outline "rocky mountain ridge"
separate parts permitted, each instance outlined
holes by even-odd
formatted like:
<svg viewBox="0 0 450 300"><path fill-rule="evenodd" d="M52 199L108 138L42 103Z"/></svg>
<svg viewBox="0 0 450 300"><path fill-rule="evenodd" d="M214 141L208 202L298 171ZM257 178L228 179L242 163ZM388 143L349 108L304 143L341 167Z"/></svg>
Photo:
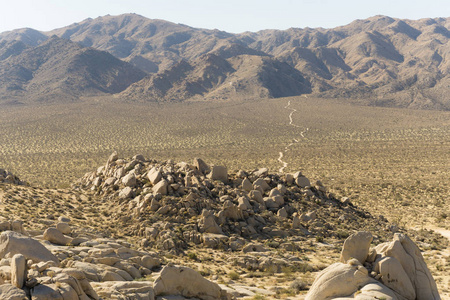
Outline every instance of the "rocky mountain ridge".
<svg viewBox="0 0 450 300"><path fill-rule="evenodd" d="M0 56L0 97L6 100L15 100L25 98L30 98L36 101L51 102L61 99L72 100L77 99L82 96L89 96L107 93L117 93L127 88L130 84L143 78L146 74L135 67L116 58L109 53L82 47L75 43L55 36L35 47L28 46L20 41L4 42Z"/></svg>
<svg viewBox="0 0 450 300"><path fill-rule="evenodd" d="M66 27L43 33L28 28L0 34L0 42L20 41L34 47L53 35L76 42L83 46L109 52L118 58L130 63L151 75L119 97L151 101L168 101L190 99L194 97L219 98L246 97L250 94L254 97L280 97L312 93L324 97L363 98L362 103L372 105L436 109L450 109L447 96L450 66L449 52L450 22L448 18L404 20L381 16L355 21L347 25L331 29L292 28L287 30L265 30L252 33L232 34L217 30L198 29L161 20L153 20L134 14L117 15L85 20ZM192 74L179 73L191 79L173 80L167 73L176 73L181 61L185 61L194 70L202 70L210 53L226 61L237 61L238 67L234 67L235 72L230 71L226 63L215 66L221 78L209 77L196 71ZM259 65L261 60L266 62L269 58L280 67L267 68ZM245 87L240 91L229 86L242 81ZM272 78L277 78L276 86L271 86ZM267 81L255 79L262 78L271 78Z"/></svg>

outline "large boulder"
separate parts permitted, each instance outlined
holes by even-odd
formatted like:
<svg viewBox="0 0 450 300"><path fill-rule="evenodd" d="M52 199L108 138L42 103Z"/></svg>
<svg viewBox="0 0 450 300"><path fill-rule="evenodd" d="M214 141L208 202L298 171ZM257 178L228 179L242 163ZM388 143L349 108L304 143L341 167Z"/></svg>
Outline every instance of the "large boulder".
<svg viewBox="0 0 450 300"><path fill-rule="evenodd" d="M381 275L381 279L384 285L390 288L394 291L401 295L408 300L415 300L416 296L415 290L413 285L411 282L409 277L397 259L392 257L385 257L378 262L378 268Z"/></svg>
<svg viewBox="0 0 450 300"><path fill-rule="evenodd" d="M336 263L331 265L319 273L306 296L305 300L324 300L332 297L349 296L356 292L361 287L369 283L377 282L368 275L368 271L357 259L351 259L346 264L342 263Z"/></svg>
<svg viewBox="0 0 450 300"><path fill-rule="evenodd" d="M25 291L14 286L10 284L2 284L4 285L0 285L0 299L15 300L28 300L28 298L26 295Z"/></svg>
<svg viewBox="0 0 450 300"><path fill-rule="evenodd" d="M153 186L152 190L155 195L157 194L166 195L167 195L168 189L168 184L166 180L162 180Z"/></svg>
<svg viewBox="0 0 450 300"><path fill-rule="evenodd" d="M162 178L162 175L159 169L155 167L154 167L148 172L147 176L150 182L154 185L158 183Z"/></svg>
<svg viewBox="0 0 450 300"><path fill-rule="evenodd" d="M61 245L65 246L71 244L73 239L71 237L65 236L62 232L52 226L44 231L43 236L44 239L54 244Z"/></svg>
<svg viewBox="0 0 450 300"><path fill-rule="evenodd" d="M310 186L310 182L308 178L304 176L300 176L295 179L295 183L298 184L296 185L302 188L309 186Z"/></svg>
<svg viewBox="0 0 450 300"><path fill-rule="evenodd" d="M11 262L11 284L18 288L22 288L24 285L26 278L27 273L26 266L26 258L21 254L16 254L12 257Z"/></svg>
<svg viewBox="0 0 450 300"><path fill-rule="evenodd" d="M130 172L130 173L125 176L122 178L122 182L125 186L134 187L136 184L136 178L135 174Z"/></svg>
<svg viewBox="0 0 450 300"><path fill-rule="evenodd" d="M194 158L194 162L193 163L194 167L198 170L203 174L208 174L206 173L210 172L210 168L202 159L198 158Z"/></svg>
<svg viewBox="0 0 450 300"><path fill-rule="evenodd" d="M243 189L248 192L252 191L253 187L253 185L249 179L248 178L244 178L241 184L242 189Z"/></svg>
<svg viewBox="0 0 450 300"><path fill-rule="evenodd" d="M59 266L59 260L44 246L36 240L33 239L12 231L6 231L1 233L0 238L0 257L12 257L16 254L22 254L27 260L31 260L36 263L36 262L40 262L53 261Z"/></svg>
<svg viewBox="0 0 450 300"><path fill-rule="evenodd" d="M40 284L36 286L30 291L32 299L41 300L53 299L56 300L64 300L63 296L62 296L58 290L58 287L54 284Z"/></svg>
<svg viewBox="0 0 450 300"><path fill-rule="evenodd" d="M396 233L392 242L382 243L369 250L372 235L367 232L359 232L349 237L344 243L341 255L341 261L346 263L333 264L321 272L316 279L307 295L306 300L332 299L337 300L349 299L372 300L378 299L395 300L441 300L436 284L424 261L419 249L411 239L403 234ZM371 272L371 278L367 274L369 268ZM363 267L362 262L367 268Z"/></svg>
<svg viewBox="0 0 450 300"><path fill-rule="evenodd" d="M93 288L97 291L98 295L104 299L128 299L151 300L155 299L154 291L151 282L140 282L136 281L130 282L113 282L92 283Z"/></svg>
<svg viewBox="0 0 450 300"><path fill-rule="evenodd" d="M352 299L367 300L375 300L379 299L390 300L396 300L398 299L394 292L392 290L380 283L369 283L362 288L358 292L354 294Z"/></svg>
<svg viewBox="0 0 450 300"><path fill-rule="evenodd" d="M343 263L347 262L350 259L355 258L362 264L364 263L368 255L371 242L373 238L370 232L361 231L353 234L348 237L344 242L340 258L340 261Z"/></svg>
<svg viewBox="0 0 450 300"><path fill-rule="evenodd" d="M69 234L73 231L72 230L68 223L64 222L60 222L56 224L56 229L60 231L61 233L65 234Z"/></svg>
<svg viewBox="0 0 450 300"><path fill-rule="evenodd" d="M204 209L202 212L202 218L199 223L199 225L201 232L211 233L218 234L223 234L222 230L218 225L215 220L215 218L211 211Z"/></svg>
<svg viewBox="0 0 450 300"><path fill-rule="evenodd" d="M160 276L154 281L154 290L156 296L163 295L180 295L184 297L193 298L193 297L205 300L211 300L228 299L228 296L226 292L220 288L218 284L209 281L201 276L199 273L192 269L186 267L166 266L161 272Z"/></svg>
<svg viewBox="0 0 450 300"><path fill-rule="evenodd" d="M397 259L409 277L415 289L417 300L426 300L424 299L436 300L441 299L438 292L436 283L425 262L419 248L409 237L404 234L396 233L394 236L394 242L399 241L404 250L404 252L398 249L398 255ZM395 247L387 247L382 255L388 256L388 254L395 254L397 251L391 250ZM409 265L412 261L412 265Z"/></svg>
<svg viewBox="0 0 450 300"><path fill-rule="evenodd" d="M208 178L209 178L212 180L218 180L223 182L226 183L228 182L228 172L226 167L220 166L214 166L211 168L211 172L208 174Z"/></svg>

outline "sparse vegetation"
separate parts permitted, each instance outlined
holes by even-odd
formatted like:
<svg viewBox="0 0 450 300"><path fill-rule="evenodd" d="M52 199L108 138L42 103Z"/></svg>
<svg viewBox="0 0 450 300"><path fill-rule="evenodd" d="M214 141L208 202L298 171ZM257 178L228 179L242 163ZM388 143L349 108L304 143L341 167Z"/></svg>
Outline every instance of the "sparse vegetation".
<svg viewBox="0 0 450 300"><path fill-rule="evenodd" d="M286 125L286 98L267 101L170 104L161 107L136 104L127 105L98 103L88 109L82 104L74 104L50 111L45 107L0 108L0 124L8 134L0 136L0 167L10 169L22 179L38 187L22 191L0 184L5 216L30 214L41 229L47 225L39 223L49 215L49 206L57 215L69 209L73 221L88 227L119 234L115 225L106 222L117 215L96 197L94 193L81 196L71 194L70 189L52 190L41 189L37 186L61 187L104 164L106 158L115 149L124 157L141 153L147 158L160 160L191 161L193 157L200 157L212 164L226 165L230 170L251 169L268 166L273 174L281 167L277 159L279 151L299 135L297 129ZM441 228L450 228L447 213L449 205L444 196L449 193L448 142L445 138L450 132L449 112L413 111L352 106L335 100L326 101L291 97L292 105L299 110L293 117L296 125L311 128L285 155L284 159L289 163L285 171L292 172L300 170L312 180L321 179L328 192L334 193L336 197L347 196L352 204L364 208L377 218L390 220L388 228L379 228L384 233L403 226L421 229L415 238L421 248L430 252L446 250L435 240L436 234L425 230L431 222ZM300 240L288 247L282 238L261 242L276 255L292 255L300 257L304 262L288 267L270 267L263 271L249 270L245 268L215 270L209 267L216 262L217 256L194 249L182 257L206 277L221 274L217 281L227 284L227 279L248 284L258 281L257 285L284 286L272 296L260 296L267 299L288 297L303 292L313 280L315 273L339 255L340 242L353 233L350 216L329 214L337 229L332 234ZM445 274L449 269L448 259L431 256L426 258L435 274ZM164 221L160 215L150 215L148 221L152 223ZM177 255L166 253L165 260L180 262ZM290 224L277 221L280 228L287 231ZM330 248L318 249L317 242L326 242ZM439 286L448 286L448 279L438 279ZM183 235L182 225L174 228L178 234ZM362 216L361 227L366 226L366 217ZM299 279L296 285L289 285L295 277ZM73 115L72 109L80 110L79 115ZM46 136L51 136L44 144L41 140ZM376 242L382 242L384 237L379 235ZM228 264L226 255L222 260L224 265ZM37 209L31 209L28 203L32 203ZM135 117L126 118L124 112ZM298 204L307 205L303 199ZM198 222L194 217L189 223ZM25 120L18 124L17 119Z"/></svg>

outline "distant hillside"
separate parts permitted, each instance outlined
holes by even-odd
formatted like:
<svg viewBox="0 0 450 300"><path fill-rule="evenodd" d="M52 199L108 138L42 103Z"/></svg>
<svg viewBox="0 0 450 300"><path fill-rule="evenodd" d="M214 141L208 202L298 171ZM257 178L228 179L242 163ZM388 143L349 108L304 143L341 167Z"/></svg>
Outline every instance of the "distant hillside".
<svg viewBox="0 0 450 300"><path fill-rule="evenodd" d="M281 97L313 92L316 96L363 99L362 103L371 105L450 110L449 88L450 76L450 18L403 20L382 16L377 16L363 20L357 20L347 25L331 29L292 28L287 30L269 30L232 34L217 30L200 29L161 20L153 20L134 14L127 14L118 16L106 16L87 20L45 33L29 29L21 29L0 34L0 44L18 40L27 46L35 46L44 42L48 36L54 35L77 42L81 45L106 51L151 75L138 84L128 88L122 95L135 99L158 100L181 100L196 97L216 98L239 97ZM226 62L213 67L214 63L204 61L211 53ZM178 74L176 70L183 64L191 68ZM0 49L0 59L12 53ZM202 78L202 72L213 73L211 78ZM243 88L234 89L232 84L242 83ZM270 63L273 67L261 67Z"/></svg>
<svg viewBox="0 0 450 300"><path fill-rule="evenodd" d="M27 46L22 42L0 42L0 96L4 101L15 100L26 101L30 100L51 101L55 99L63 99L72 100L82 96L88 96L106 93L112 94L120 92L126 88L132 83L141 79L146 75L142 71L116 58L109 53L82 47L70 41L56 37L52 37L36 47Z"/></svg>
<svg viewBox="0 0 450 300"><path fill-rule="evenodd" d="M97 49L107 51L119 58L133 63L147 72L152 73L168 68L183 59L189 60L200 56L212 50L218 42L224 39L236 39L233 35L222 31L198 29L157 19L153 20L134 14L126 14L117 16L106 16L82 21L63 28L57 29L47 33L77 42L84 46L93 47Z"/></svg>
<svg viewBox="0 0 450 300"><path fill-rule="evenodd" d="M164 71L144 79L132 85L120 95L137 100L147 100L170 101L184 100L192 98L223 99L239 97L254 98L273 98L291 96L312 92L310 86L299 71L287 64L266 56L250 55L237 55L226 59L226 51L221 53L224 57L213 54L204 55L190 63L183 61Z"/></svg>

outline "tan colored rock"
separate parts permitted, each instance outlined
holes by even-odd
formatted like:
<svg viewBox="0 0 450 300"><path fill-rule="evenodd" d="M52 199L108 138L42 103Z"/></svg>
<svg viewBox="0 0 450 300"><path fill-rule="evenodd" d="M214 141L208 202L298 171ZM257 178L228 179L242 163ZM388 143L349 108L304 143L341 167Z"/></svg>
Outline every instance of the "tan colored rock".
<svg viewBox="0 0 450 300"><path fill-rule="evenodd" d="M20 254L24 255L27 260L29 259L34 262L49 261L49 260L53 261L59 265L59 260L46 248L36 240L25 236L19 233L14 232L10 231L6 231L1 233L0 238L0 257L11 257L16 254Z"/></svg>
<svg viewBox="0 0 450 300"><path fill-rule="evenodd" d="M66 283L60 282L58 282L57 285L57 290L64 300L75 300L80 298L79 296L72 286Z"/></svg>
<svg viewBox="0 0 450 300"><path fill-rule="evenodd" d="M301 222L308 223L306 222L314 221L317 217L317 213L315 211L311 211L311 212L301 214L299 217Z"/></svg>
<svg viewBox="0 0 450 300"><path fill-rule="evenodd" d="M256 252L265 252L270 251L261 244L257 244L251 243L243 247L242 251L243 253Z"/></svg>
<svg viewBox="0 0 450 300"><path fill-rule="evenodd" d="M371 299L375 300L377 299L392 300L398 300L397 296L395 294L392 290L380 283L376 282L372 283L370 283L361 288L360 293L356 294L354 298L351 299L367 300Z"/></svg>
<svg viewBox="0 0 450 300"><path fill-rule="evenodd" d="M93 288L97 291L98 295L102 297L102 299L128 299L151 300L155 299L154 291L152 286L149 282L141 281L143 282L136 281L131 282L110 282L94 283L92 284Z"/></svg>
<svg viewBox="0 0 450 300"><path fill-rule="evenodd" d="M381 275L381 279L382 283L408 300L415 300L416 298L415 288L411 282L410 279L400 263L396 258L390 257L386 257L378 262L378 268Z"/></svg>
<svg viewBox="0 0 450 300"><path fill-rule="evenodd" d="M23 227L23 222L19 220L13 220L15 221L11 221L11 227L12 231L13 231L24 234L25 232L24 228Z"/></svg>
<svg viewBox="0 0 450 300"><path fill-rule="evenodd" d="M292 219L292 227L293 229L297 229L301 227L301 223L300 219L298 215L298 213L294 213Z"/></svg>
<svg viewBox="0 0 450 300"><path fill-rule="evenodd" d="M26 295L25 291L14 286L10 284L4 284L0 285L0 299L11 300L28 300L28 298Z"/></svg>
<svg viewBox="0 0 450 300"><path fill-rule="evenodd" d="M205 175L210 172L210 168L202 159L198 158L194 158L194 162L193 163L194 167L198 170L203 174L205 174Z"/></svg>
<svg viewBox="0 0 450 300"><path fill-rule="evenodd" d="M295 182L297 185L298 186L302 188L306 187L311 185L309 179L303 176L301 176L297 178L296 177Z"/></svg>
<svg viewBox="0 0 450 300"><path fill-rule="evenodd" d="M201 236L201 241L205 247L210 248L217 248L221 245L227 242L229 238L228 236L221 234L207 233L203 233Z"/></svg>
<svg viewBox="0 0 450 300"><path fill-rule="evenodd" d="M118 160L118 154L115 150L109 157L107 161L107 165L112 164L110 163L114 162Z"/></svg>
<svg viewBox="0 0 450 300"><path fill-rule="evenodd" d="M259 178L253 182L253 187L256 189L257 186L260 186L263 190L264 191L270 190L270 186L267 183L263 178Z"/></svg>
<svg viewBox="0 0 450 300"><path fill-rule="evenodd" d="M252 206L249 201L247 197L239 197L238 202L238 207L242 210L249 210L253 207Z"/></svg>
<svg viewBox="0 0 450 300"><path fill-rule="evenodd" d="M150 270L161 265L161 261L159 258L148 255L145 255L141 257L133 257L131 260L136 263Z"/></svg>
<svg viewBox="0 0 450 300"><path fill-rule="evenodd" d="M264 200L262 195L260 191L256 190L253 190L249 192L249 196L251 200L252 199L261 204L264 204Z"/></svg>
<svg viewBox="0 0 450 300"><path fill-rule="evenodd" d="M294 178L293 174L286 174L286 181L288 185L289 185L293 184L294 180Z"/></svg>
<svg viewBox="0 0 450 300"><path fill-rule="evenodd" d="M56 224L56 229L60 231L61 233L65 234L69 234L73 231L72 230L68 223L63 222L60 222Z"/></svg>
<svg viewBox="0 0 450 300"><path fill-rule="evenodd" d="M278 209L280 206L280 204L275 201L274 198L275 197L265 197L264 200L264 205L269 209Z"/></svg>
<svg viewBox="0 0 450 300"><path fill-rule="evenodd" d="M340 261L344 263L350 259L355 258L361 263L364 263L368 255L371 242L373 238L372 234L369 232L362 231L353 234L348 237L345 241L341 252Z"/></svg>
<svg viewBox="0 0 450 300"><path fill-rule="evenodd" d="M403 234L397 233L394 236L394 240L400 241L404 249L409 256L414 260L414 264L416 273L415 279L413 283L415 287L416 295L416 300L423 300L428 299L433 300L437 300L441 299L438 292L437 288L436 283L427 266L424 260L420 250L414 242L407 236Z"/></svg>
<svg viewBox="0 0 450 300"><path fill-rule="evenodd" d="M161 207L155 212L162 215L168 214L171 209L172 208L168 205L165 205Z"/></svg>
<svg viewBox="0 0 450 300"><path fill-rule="evenodd" d="M400 241L394 237L394 241L388 244L388 246L383 250L383 255L397 259L408 276L411 282L414 283L416 275L415 265L414 260L404 249Z"/></svg>
<svg viewBox="0 0 450 300"><path fill-rule="evenodd" d="M223 234L223 233L222 229L218 226L216 222L213 214L209 211L205 209L202 212L202 218L199 223L200 232L212 233L219 234Z"/></svg>
<svg viewBox="0 0 450 300"><path fill-rule="evenodd" d="M16 287L21 289L24 285L26 278L27 269L26 268L26 258L21 254L16 254L12 257L11 262L11 284Z"/></svg>
<svg viewBox="0 0 450 300"><path fill-rule="evenodd" d="M309 291L306 296L305 300L320 300L331 299L350 295L356 292L360 287L372 282L377 282L369 276L367 271L358 260L352 258L347 264L339 263L333 264L321 271L314 281Z"/></svg>
<svg viewBox="0 0 450 300"><path fill-rule="evenodd" d="M126 186L130 187L134 187L136 184L136 178L135 174L130 172L130 173L123 177L122 179L122 183Z"/></svg>
<svg viewBox="0 0 450 300"><path fill-rule="evenodd" d="M124 260L121 260L112 266L116 268L122 270L126 272L134 279L138 279L142 277L141 274L138 269L137 269L131 264Z"/></svg>
<svg viewBox="0 0 450 300"><path fill-rule="evenodd" d="M54 244L66 246L71 244L73 239L70 237L66 236L60 231L53 227L50 227L44 231L43 236L44 239Z"/></svg>
<svg viewBox="0 0 450 300"><path fill-rule="evenodd" d="M160 207L161 206L160 202L155 199L152 199L151 202L150 207L150 211L157 211Z"/></svg>
<svg viewBox="0 0 450 300"><path fill-rule="evenodd" d="M248 192L249 192L253 189L253 185L249 179L248 178L244 178L241 185L242 189Z"/></svg>
<svg viewBox="0 0 450 300"><path fill-rule="evenodd" d="M212 180L218 180L223 182L226 183L228 182L228 172L226 167L220 166L214 166L211 168L211 172L210 172L207 177Z"/></svg>
<svg viewBox="0 0 450 300"><path fill-rule="evenodd" d="M153 192L156 196L156 194L167 195L168 191L168 185L167 181L163 180L162 180L153 186Z"/></svg>
<svg viewBox="0 0 450 300"><path fill-rule="evenodd" d="M150 181L154 186L156 184L162 179L162 175L159 169L155 167L154 167L148 172L147 176Z"/></svg>
<svg viewBox="0 0 450 300"><path fill-rule="evenodd" d="M1 220L0 223L0 231L8 231L12 230L11 225L11 223L7 220Z"/></svg>
<svg viewBox="0 0 450 300"><path fill-rule="evenodd" d="M229 200L228 200L224 202L223 207L223 215L227 218L234 220L239 220L243 219L243 213L241 209L236 205L234 204Z"/></svg>
<svg viewBox="0 0 450 300"><path fill-rule="evenodd" d="M279 207L284 205L285 202L283 197L280 195L276 195L271 197L273 200Z"/></svg>
<svg viewBox="0 0 450 300"><path fill-rule="evenodd" d="M124 187L119 193L119 198L122 199L133 198L135 194L132 188L130 187Z"/></svg>
<svg viewBox="0 0 450 300"><path fill-rule="evenodd" d="M199 273L192 269L186 267L166 266L161 272L160 276L154 281L154 291L156 296L163 295L179 295L191 298L195 297L204 300L215 300L228 299L227 293L220 288L218 284L212 282L202 277Z"/></svg>
<svg viewBox="0 0 450 300"><path fill-rule="evenodd" d="M97 300L100 298L92 287L88 280L87 280L84 272L76 268L72 268L68 267L70 268L64 268L62 272L67 275L76 279L79 285L85 294L91 298L87 298L89 299L93 299ZM81 297L80 297L82 299L86 299Z"/></svg>
<svg viewBox="0 0 450 300"><path fill-rule="evenodd" d="M286 210L283 206L283 208L279 209L277 213L278 216L282 218L287 218L288 215Z"/></svg>
<svg viewBox="0 0 450 300"><path fill-rule="evenodd" d="M263 176L267 176L268 174L268 170L269 172L268 168L263 168L265 167L258 169L257 171L253 172L254 175L258 177Z"/></svg>
<svg viewBox="0 0 450 300"><path fill-rule="evenodd" d="M83 290L80 283L79 283L77 279L72 276L67 275L69 274L64 273L60 273L56 275L53 280L56 282L63 283L69 285L76 293L79 297L83 297L84 295L86 298L86 295Z"/></svg>

